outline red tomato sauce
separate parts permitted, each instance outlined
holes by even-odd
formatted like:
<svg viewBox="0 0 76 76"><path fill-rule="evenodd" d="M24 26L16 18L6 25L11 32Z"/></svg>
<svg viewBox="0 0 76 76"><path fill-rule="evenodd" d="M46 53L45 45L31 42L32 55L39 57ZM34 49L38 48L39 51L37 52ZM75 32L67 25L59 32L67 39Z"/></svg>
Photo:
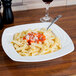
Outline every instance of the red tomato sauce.
<svg viewBox="0 0 76 76"><path fill-rule="evenodd" d="M44 34L31 32L32 33L29 33L23 37L23 40L26 40L30 46L31 43L35 43L36 42L37 43L42 42L43 43L46 39L45 35Z"/></svg>

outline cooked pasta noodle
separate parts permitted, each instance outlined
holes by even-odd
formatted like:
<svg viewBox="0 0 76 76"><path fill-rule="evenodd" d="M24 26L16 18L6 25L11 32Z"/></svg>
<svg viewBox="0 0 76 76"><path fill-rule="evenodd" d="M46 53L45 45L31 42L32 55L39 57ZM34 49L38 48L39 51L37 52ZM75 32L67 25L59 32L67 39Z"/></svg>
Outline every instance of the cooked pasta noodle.
<svg viewBox="0 0 76 76"><path fill-rule="evenodd" d="M13 41L11 42L13 45L16 51L22 56L33 56L42 55L54 52L59 50L60 48L61 50L61 46L60 39L54 35L54 33L50 30L52 29L47 30L44 28L40 29L41 30L37 29L32 30L30 29L20 32L21 33L16 33L13 38Z"/></svg>

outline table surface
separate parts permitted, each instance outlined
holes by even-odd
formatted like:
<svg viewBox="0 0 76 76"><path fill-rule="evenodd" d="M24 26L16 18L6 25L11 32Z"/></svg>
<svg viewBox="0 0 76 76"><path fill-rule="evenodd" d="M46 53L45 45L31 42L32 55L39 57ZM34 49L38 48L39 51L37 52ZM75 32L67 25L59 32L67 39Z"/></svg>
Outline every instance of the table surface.
<svg viewBox="0 0 76 76"><path fill-rule="evenodd" d="M30 63L24 62L15 62L13 61L5 54L3 49L2 48L1 43L0 46L0 76L76 76L76 49L74 50L75 51L65 56L52 60L41 62ZM72 39L74 43L74 44L76 48L76 6L65 6L63 7L56 7L50 8L50 14L53 18L55 17L59 14L63 15L64 16L55 23L57 24L63 29L67 32ZM40 22L40 20L39 19L44 16L45 12L45 9L37 9L35 10L30 10L14 12L14 22L13 24L5 25L4 24L4 28L1 30L0 31L0 38L2 35L2 33L5 28L13 26L22 24L35 23Z"/></svg>

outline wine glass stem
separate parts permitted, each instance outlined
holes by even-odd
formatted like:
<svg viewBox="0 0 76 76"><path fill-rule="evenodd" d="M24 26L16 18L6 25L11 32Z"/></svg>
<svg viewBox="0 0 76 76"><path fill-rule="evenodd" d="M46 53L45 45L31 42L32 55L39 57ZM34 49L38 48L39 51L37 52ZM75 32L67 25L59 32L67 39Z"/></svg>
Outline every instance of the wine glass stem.
<svg viewBox="0 0 76 76"><path fill-rule="evenodd" d="M46 10L45 17L48 18L49 17L49 13L50 3L46 3Z"/></svg>

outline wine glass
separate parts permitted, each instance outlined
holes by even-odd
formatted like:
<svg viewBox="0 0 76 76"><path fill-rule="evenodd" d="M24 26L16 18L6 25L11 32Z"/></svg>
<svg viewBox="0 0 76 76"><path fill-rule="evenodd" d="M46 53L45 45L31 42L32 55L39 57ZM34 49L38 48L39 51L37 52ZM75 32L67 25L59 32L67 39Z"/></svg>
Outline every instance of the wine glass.
<svg viewBox="0 0 76 76"><path fill-rule="evenodd" d="M49 13L50 3L54 0L43 0L44 3L45 1L46 7L46 12L44 13L46 13L44 17L40 18L40 21L43 22L51 22L53 20L52 17L49 17Z"/></svg>

